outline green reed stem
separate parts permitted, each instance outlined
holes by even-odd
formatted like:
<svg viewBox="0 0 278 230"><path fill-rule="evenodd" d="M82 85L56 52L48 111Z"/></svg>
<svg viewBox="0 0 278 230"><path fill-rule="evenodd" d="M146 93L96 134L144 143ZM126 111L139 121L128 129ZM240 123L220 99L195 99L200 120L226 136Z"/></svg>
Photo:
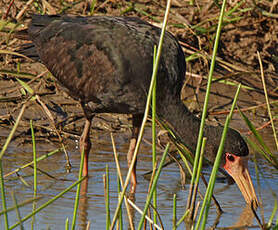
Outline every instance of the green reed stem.
<svg viewBox="0 0 278 230"><path fill-rule="evenodd" d="M122 206L121 204L121 208L119 212L118 221L118 227L117 229L123 230L123 225L122 210ZM120 177L121 176L117 175L117 180L118 194L122 193L121 192L121 186Z"/></svg>
<svg viewBox="0 0 278 230"><path fill-rule="evenodd" d="M106 171L104 183L105 200L106 214L106 230L108 230L110 226L111 222L110 214L109 199L109 172L108 165L106 165Z"/></svg>
<svg viewBox="0 0 278 230"><path fill-rule="evenodd" d="M187 210L186 211L184 214L177 223L176 225L177 229L179 225L184 222L185 218L188 218L186 217L190 214L190 210L189 209Z"/></svg>
<svg viewBox="0 0 278 230"><path fill-rule="evenodd" d="M33 159L34 165L33 169L34 173L34 185L33 190L34 188L33 194L33 198L35 199L37 195L37 164L36 149L35 136L33 127L33 123L31 119L30 122L30 124L32 140L33 150ZM31 224L31 228L34 229L35 215L32 218ZM33 212L36 208L36 201L34 201L33 204Z"/></svg>
<svg viewBox="0 0 278 230"><path fill-rule="evenodd" d="M173 197L173 228L171 229L176 230L176 223L177 219L176 212L176 194L174 194Z"/></svg>
<svg viewBox="0 0 278 230"><path fill-rule="evenodd" d="M193 167L193 171L191 180L190 189L190 193L188 197L188 205L186 206L191 207L193 189L194 185L197 186L195 180L198 168L198 162L200 158L200 152L202 143L203 135L205 124L205 119L207 115L208 104L210 93L211 86L216 58L221 30L224 15L225 11L226 0L223 0L217 29L216 34L213 50L211 62L207 85L206 93L203 108L200 127L195 155Z"/></svg>
<svg viewBox="0 0 278 230"><path fill-rule="evenodd" d="M34 161L32 161L18 168L11 172L6 174L5 176L4 174L4 178L5 178L15 173L20 171L21 170L34 164ZM38 162L47 158L51 156L56 153L60 152L62 149L60 148L58 149L57 149L40 157L36 159L36 162Z"/></svg>
<svg viewBox="0 0 278 230"><path fill-rule="evenodd" d="M165 160L169 149L169 144L168 142L164 152L159 166L154 178L152 186L149 195L148 193L147 201L146 201L144 210L139 223L138 226L137 230L141 230L142 226L144 222L145 217L151 201L153 194L154 191L156 187L157 183L159 177Z"/></svg>
<svg viewBox="0 0 278 230"><path fill-rule="evenodd" d="M67 217L65 224L65 230L69 230L69 219Z"/></svg>
<svg viewBox="0 0 278 230"><path fill-rule="evenodd" d="M117 170L117 174L120 184L121 188L124 185L121 173L120 164L119 165L118 155L116 149L115 143L112 132L111 134L111 138L113 150L116 166ZM129 224L129 226L131 230L134 230L132 215L129 207L128 200L126 196L124 196L124 200L125 202L126 208ZM122 206L121 204L119 213L122 212ZM121 194L121 192L120 191L118 199L120 200Z"/></svg>
<svg viewBox="0 0 278 230"><path fill-rule="evenodd" d="M204 157L205 147L207 139L205 136L202 141L202 145L201 150L200 160L198 166L197 174L196 183L198 186L200 177L201 173L203 160Z"/></svg>
<svg viewBox="0 0 278 230"><path fill-rule="evenodd" d="M34 215L39 212L43 209L47 207L47 206L51 204L55 201L60 198L66 193L76 186L77 185L81 183L86 177L83 177L77 181L70 186L68 188L61 192L53 198L46 202L41 206L38 208L33 212L29 214L23 218L22 218L21 222L18 222L9 228L10 230L15 228L22 223L29 219Z"/></svg>
<svg viewBox="0 0 278 230"><path fill-rule="evenodd" d="M13 191L11 192L13 193L11 193L13 201L14 201L16 213L18 219L21 224L20 225L20 229L23 230L24 230L23 226L21 222L21 217L19 208L16 197Z"/></svg>
<svg viewBox="0 0 278 230"><path fill-rule="evenodd" d="M267 108L271 124L273 132L273 134L276 145L277 151L278 149L278 141L276 131L274 124L272 115L270 105L267 91L266 87L264 74L263 67L261 59L259 52L258 50L257 53L259 61L261 73L261 75L263 86Z"/></svg>
<svg viewBox="0 0 278 230"><path fill-rule="evenodd" d="M267 228L270 228L272 224L274 218L277 211L277 199L275 199L274 207L268 222L267 224Z"/></svg>
<svg viewBox="0 0 278 230"><path fill-rule="evenodd" d="M36 197L36 199L32 199L34 198L27 200L26 200L18 204L17 203L17 207L15 206L10 207L5 210L0 212L0 216L4 214L6 211L7 213L16 209L17 208L22 207L33 202L35 200L37 200L41 198L42 197Z"/></svg>
<svg viewBox="0 0 278 230"><path fill-rule="evenodd" d="M195 155L194 161L193 172L191 180L191 184L193 185L196 176L200 154L201 147L203 136L203 132L205 124L205 119L207 115L208 104L210 93L211 85L214 69L218 47L221 30L224 15L225 11L226 0L223 0L217 29L214 46L212 56L210 68L207 85L206 93L203 108L201 122L200 126L198 140Z"/></svg>
<svg viewBox="0 0 278 230"><path fill-rule="evenodd" d="M36 149L35 136L33 126L32 120L30 120L30 125L32 138L33 148L33 159L34 165L33 163L34 167L34 199L36 198L37 192L37 162Z"/></svg>
<svg viewBox="0 0 278 230"><path fill-rule="evenodd" d="M11 140L18 126L21 119L21 117L22 117L27 105L28 104L24 103L17 118L15 123L5 143L0 153L0 160L1 160Z"/></svg>
<svg viewBox="0 0 278 230"><path fill-rule="evenodd" d="M211 198L213 194L213 191L217 175L217 173L220 163L225 142L227 130L228 130L229 124L232 117L234 108L240 91L241 84L239 84L237 89L231 109L229 115L227 116L223 131L220 142L218 150L213 167L208 185L199 216L197 223L194 230L198 230L200 225L201 219L203 219L201 229L205 229L209 208L210 208Z"/></svg>
<svg viewBox="0 0 278 230"><path fill-rule="evenodd" d="M122 191L117 207L115 211L112 223L110 228L111 230L113 229L117 219L122 202L131 176L131 174L135 164L138 152L143 135L144 129L147 119L149 113L149 109L154 82L158 71L159 62L162 49L163 40L166 28L166 26L169 14L170 4L171 0L168 0L166 8L165 15L162 28L158 47L157 55L155 59L156 60L153 73L152 74L151 81L147 98L145 111L142 123L138 137L134 153L133 158L130 165L126 178Z"/></svg>
<svg viewBox="0 0 278 230"><path fill-rule="evenodd" d="M78 211L79 201L80 197L81 183L78 183L76 192L75 203L74 207L73 218L72 223L71 230L74 230L75 228L76 223L76 219ZM79 172L78 181L82 181L84 177L82 177L82 173L83 169L85 155L84 150L84 148L81 155L81 158Z"/></svg>
<svg viewBox="0 0 278 230"><path fill-rule="evenodd" d="M157 163L156 154L156 82L157 82L155 78L152 94L152 156L153 172L155 172ZM155 211L157 208L157 191L155 188L153 196L153 204ZM155 58L157 54L156 45L154 48L154 55L153 62L153 66L155 66ZM158 213L154 212L153 220L156 225L157 223L157 214Z"/></svg>
<svg viewBox="0 0 278 230"><path fill-rule="evenodd" d="M4 212L4 216L5 228L6 230L9 229L8 218L8 213L6 212L7 208L6 203L6 199L4 183L3 174L3 170L2 161L0 157L0 180L1 192L2 204L2 208Z"/></svg>
<svg viewBox="0 0 278 230"><path fill-rule="evenodd" d="M195 211L195 205L197 194L198 189L199 185L199 181L201 174L203 159L204 157L205 147L207 139L205 136L202 141L201 151L200 158L199 163L198 161L198 166L196 178L195 185L193 191L191 207L190 206L191 214L191 220L193 220L193 218Z"/></svg>

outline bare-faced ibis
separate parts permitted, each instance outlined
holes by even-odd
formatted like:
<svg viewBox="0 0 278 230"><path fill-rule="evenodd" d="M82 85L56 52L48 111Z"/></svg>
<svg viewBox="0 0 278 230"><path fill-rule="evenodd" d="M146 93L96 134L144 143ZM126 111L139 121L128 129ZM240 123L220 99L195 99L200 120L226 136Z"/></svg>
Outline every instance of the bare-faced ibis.
<svg viewBox="0 0 278 230"><path fill-rule="evenodd" d="M123 17L96 16L92 17L33 15L28 30L29 38L34 46L27 54L34 59L39 59L56 78L72 97L80 101L86 118L85 126L80 141L80 151L85 150L85 162L83 175L88 175L88 156L91 146L89 134L92 120L95 114L102 113L132 114L132 121L133 129L127 158L130 165L145 107L147 94L153 69L153 49L158 43L161 30L154 26L137 18ZM181 137L189 149L195 150L200 122L186 107L180 99L180 92L183 85L186 67L184 54L178 42L172 34L166 32L164 40L162 54L157 79L157 115L162 119L168 122ZM238 132L230 128L227 135L221 167L225 169L234 179L238 185L247 203L257 200L253 185L247 167L248 146ZM223 127L206 126L203 135L207 137L206 156L212 163L215 159ZM132 190L136 188L136 172L134 167L131 180Z"/></svg>

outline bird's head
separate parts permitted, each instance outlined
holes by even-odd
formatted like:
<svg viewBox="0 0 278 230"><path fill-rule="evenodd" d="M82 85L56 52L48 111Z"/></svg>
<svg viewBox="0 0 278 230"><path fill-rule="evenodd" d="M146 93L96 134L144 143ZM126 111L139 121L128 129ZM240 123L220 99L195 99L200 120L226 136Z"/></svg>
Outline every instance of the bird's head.
<svg viewBox="0 0 278 230"><path fill-rule="evenodd" d="M244 198L248 204L254 203L255 207L258 203L256 195L254 188L248 169L248 156L249 152L248 147L246 143L242 137L236 130L229 128L227 134L221 161L220 166L225 169L230 176L234 179L243 195ZM208 135L215 137L212 139L208 138L208 159L213 162L214 162L217 153L218 145L219 144L223 129L222 127L216 127L208 132L214 132L214 135Z"/></svg>

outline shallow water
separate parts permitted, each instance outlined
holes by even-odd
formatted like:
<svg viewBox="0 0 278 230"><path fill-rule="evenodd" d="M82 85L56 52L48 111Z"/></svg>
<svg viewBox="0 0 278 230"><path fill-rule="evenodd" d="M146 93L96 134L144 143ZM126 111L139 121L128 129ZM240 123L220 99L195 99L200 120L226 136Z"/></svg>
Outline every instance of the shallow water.
<svg viewBox="0 0 278 230"><path fill-rule="evenodd" d="M117 204L117 191L116 168L113 155L110 134L106 132L94 132L93 145L90 156L89 168L88 193L80 202L78 221L79 229L83 229L87 222L91 221L91 229L105 229L106 220L103 179L106 166L108 164L110 175L110 193L111 219ZM72 167L71 173L65 173L65 158L63 153L58 153L38 163L38 168L48 173L57 179L51 178L38 172L38 194L41 198L37 201L36 206L40 206L76 181L78 176L80 155L78 149L77 140L69 140L67 146L70 156ZM241 226L246 221L253 226L258 226L256 220L249 214L242 196L236 185L227 185L226 181L217 181L215 188L215 194L224 212L217 220L215 206L211 207L207 227L212 227L218 221L217 227ZM172 206L173 194L177 193L177 215L178 219L183 215L189 186L181 187L179 171L176 164L172 164L163 170L158 183L158 209L165 229L172 229ZM65 229L66 218L72 219L76 187L52 204L38 213L35 217L34 229ZM260 179L261 186L259 191L255 175L254 163L250 162L249 166L256 190L263 202L264 217L267 222L274 206L274 192L277 196L278 186L278 171L266 164L264 159L258 159L261 174ZM18 204L33 197L33 177L31 168L26 168L18 173L28 183L29 187L23 184L15 174L6 178L5 183L8 207L14 206L14 202L11 196L11 191L15 194ZM142 176L152 168L151 145L143 143L140 149L137 168L138 182L135 204L143 209L146 198L149 181ZM12 142L7 151L3 161L5 174L32 160L32 145ZM114 135L119 156L122 172L125 176L127 171L126 156L128 145L128 133L115 133ZM58 144L49 143L43 138L37 140L37 152L39 156L58 148ZM32 212L32 202L19 209L22 218ZM16 212L9 212L9 226L15 224L18 220ZM27 229L31 229L31 219L22 224ZM134 217L135 228L138 224L140 215L136 213ZM127 218L124 214L124 229L128 229ZM0 223L1 229L4 229L3 216L1 216ZM150 140L150 132L148 128L145 138ZM1 136L5 136L9 133L3 129ZM177 229L185 229L184 223ZM203 193L204 187L200 186ZM259 209L258 214L262 219ZM269 141L272 142L270 134Z"/></svg>

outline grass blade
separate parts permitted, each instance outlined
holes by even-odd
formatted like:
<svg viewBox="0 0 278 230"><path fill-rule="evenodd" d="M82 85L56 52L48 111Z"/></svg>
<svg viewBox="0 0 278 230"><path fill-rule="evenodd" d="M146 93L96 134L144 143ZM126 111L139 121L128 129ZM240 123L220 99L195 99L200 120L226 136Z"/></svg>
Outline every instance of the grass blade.
<svg viewBox="0 0 278 230"><path fill-rule="evenodd" d="M17 78L16 79L20 84L29 94L33 95L34 93L34 91L28 84L21 80Z"/></svg>
<svg viewBox="0 0 278 230"><path fill-rule="evenodd" d="M251 147L255 147L255 149L259 149L259 151L258 152L262 154L264 158L276 168L278 169L278 161L269 148L265 143L263 140L262 136L259 134L255 127L243 112L242 113L240 109L238 109L241 115L248 127L251 131L260 145L262 147L258 147L255 143L251 142L251 140L247 139L247 141L253 146Z"/></svg>

